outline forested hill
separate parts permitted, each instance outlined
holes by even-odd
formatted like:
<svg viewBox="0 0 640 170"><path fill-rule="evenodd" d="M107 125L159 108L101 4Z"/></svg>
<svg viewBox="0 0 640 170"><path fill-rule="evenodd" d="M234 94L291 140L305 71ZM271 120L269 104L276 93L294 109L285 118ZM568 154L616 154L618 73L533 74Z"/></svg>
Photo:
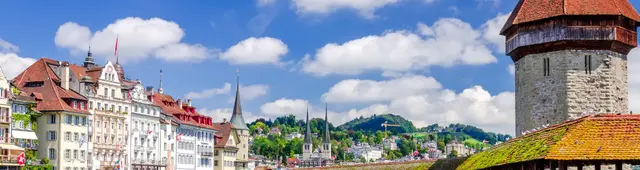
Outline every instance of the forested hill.
<svg viewBox="0 0 640 170"><path fill-rule="evenodd" d="M338 126L338 129L342 129L365 132L374 133L377 131L384 131L384 127L382 125L385 121L390 124L397 124L400 126L396 127L388 126L387 130L393 134L406 133L411 133L416 131L416 127L409 121L398 115L390 114L386 114L382 115L375 115L366 118L362 117L349 121L342 125Z"/></svg>

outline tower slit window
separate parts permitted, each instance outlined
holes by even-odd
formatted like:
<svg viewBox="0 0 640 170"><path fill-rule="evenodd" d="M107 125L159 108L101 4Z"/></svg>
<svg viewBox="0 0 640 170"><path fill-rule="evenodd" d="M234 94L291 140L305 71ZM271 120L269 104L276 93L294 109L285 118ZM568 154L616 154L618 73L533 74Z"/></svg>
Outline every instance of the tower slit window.
<svg viewBox="0 0 640 170"><path fill-rule="evenodd" d="M543 58L543 76L549 76L550 74L550 62L549 58Z"/></svg>

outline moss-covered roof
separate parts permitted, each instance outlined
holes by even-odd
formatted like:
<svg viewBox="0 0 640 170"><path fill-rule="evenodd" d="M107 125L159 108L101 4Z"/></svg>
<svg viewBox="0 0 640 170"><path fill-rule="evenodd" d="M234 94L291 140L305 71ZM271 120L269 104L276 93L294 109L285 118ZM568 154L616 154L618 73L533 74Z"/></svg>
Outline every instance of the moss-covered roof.
<svg viewBox="0 0 640 170"><path fill-rule="evenodd" d="M483 169L490 167L539 159L556 160L640 160L640 115L614 115L608 114L606 115L589 116L555 125L511 140L487 150L471 156L456 169L461 170Z"/></svg>

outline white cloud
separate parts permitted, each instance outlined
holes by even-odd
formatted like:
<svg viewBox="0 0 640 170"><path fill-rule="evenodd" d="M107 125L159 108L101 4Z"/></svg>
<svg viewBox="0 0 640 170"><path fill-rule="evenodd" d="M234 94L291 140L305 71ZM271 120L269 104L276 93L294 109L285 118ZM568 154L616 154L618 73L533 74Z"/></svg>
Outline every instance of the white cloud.
<svg viewBox="0 0 640 170"><path fill-rule="evenodd" d="M447 67L457 65L479 65L493 63L497 61L482 39L481 31L473 29L470 24L454 18L439 19L431 26L418 23L419 35L406 30L390 31L383 34L364 37L340 44L330 43L319 49L313 58L307 57L302 60L302 71L321 76L336 74L356 75L366 71L392 71L399 72L426 69L431 66L440 66Z"/></svg>
<svg viewBox="0 0 640 170"><path fill-rule="evenodd" d="M214 96L214 95L227 94L231 91L231 84L229 83L225 83L223 87L219 88L213 88L204 90L200 92L190 92L185 95L185 98L194 99L199 99L208 98Z"/></svg>
<svg viewBox="0 0 640 170"><path fill-rule="evenodd" d="M510 75L515 76L515 65L514 64L510 64L507 68L507 69L510 74Z"/></svg>
<svg viewBox="0 0 640 170"><path fill-rule="evenodd" d="M272 5L273 4L277 1L275 0L257 0L257 5L260 6Z"/></svg>
<svg viewBox="0 0 640 170"><path fill-rule="evenodd" d="M287 45L280 40L275 38L268 37L254 38L256 37L251 37L244 40L226 50L225 52L220 55L220 59L229 61L232 64L280 64L281 57L288 53L288 49Z"/></svg>
<svg viewBox="0 0 640 170"><path fill-rule="evenodd" d="M511 13L504 14L500 13L496 16L496 17L489 20L484 24L482 25L483 33L483 38L487 41L493 45L497 52L501 53L505 53L505 37L501 35L500 36L500 31L506 22Z"/></svg>
<svg viewBox="0 0 640 170"><path fill-rule="evenodd" d="M314 14L327 15L333 12L343 9L349 9L357 11L362 17L370 19L375 18L375 12L376 10L385 6L395 4L401 0L292 0L293 5L297 10L298 13ZM424 1L428 2L429 0Z"/></svg>
<svg viewBox="0 0 640 170"><path fill-rule="evenodd" d="M310 105L309 106L309 101L301 99L292 99L282 98L275 101L263 104L260 108L261 111L264 116L271 117L284 116L282 115L293 114L299 116L305 114L308 107L310 111L312 109Z"/></svg>
<svg viewBox="0 0 640 170"><path fill-rule="evenodd" d="M413 122L415 126L421 127L434 123L444 124L457 123L462 123L476 126L492 132L506 133L513 134L515 125L515 94L512 92L503 92L496 95L492 95L480 86L474 86L463 90L462 92L458 93L448 89L443 89L435 79L429 77L415 76L411 76L399 77L394 79L381 81L369 80L359 80L376 88L344 88L347 90L338 90L330 89L326 94L333 96L347 98L339 102L347 102L360 101L364 102L375 101L380 102L361 109L352 109L347 111L335 113L330 120L334 123L344 123L344 121L353 119L362 116L366 117L375 114L386 114L391 113L399 115ZM333 86L336 87L354 87L352 86L343 85L354 80L344 80ZM354 95L361 95L362 99L355 98ZM428 86L423 89L418 86Z"/></svg>
<svg viewBox="0 0 640 170"><path fill-rule="evenodd" d="M221 108L215 109L201 108L203 109L198 109L198 113L206 115L209 116L213 118L213 122L221 122L225 119L228 121L230 121L233 112L233 108ZM254 121L260 117L258 117L254 116L252 112L248 112L243 110L243 117L246 123L249 123Z"/></svg>
<svg viewBox="0 0 640 170"><path fill-rule="evenodd" d="M636 75L640 75L640 49L638 48L634 48L628 55L628 80L629 106L629 110L634 112L637 113L640 111L640 77Z"/></svg>
<svg viewBox="0 0 640 170"><path fill-rule="evenodd" d="M196 99L200 99L209 98L218 95L231 95L231 83L226 82L223 86L224 87L207 89L200 92L190 92L185 95L185 98ZM269 86L264 84L255 84L253 85L243 86L242 84L240 87L241 90L240 94L242 100L252 100L259 97L266 95L269 88Z"/></svg>
<svg viewBox="0 0 640 170"><path fill-rule="evenodd" d="M6 41L1 38L0 39L0 52L4 52L8 53L12 52L15 53L19 52L19 47Z"/></svg>
<svg viewBox="0 0 640 170"><path fill-rule="evenodd" d="M323 94L323 100L333 103L338 102L342 103L355 102L370 102L387 101L404 96L408 96L416 94L420 94L435 90L439 90L442 86L435 78L418 75L401 77L391 80L381 81L354 79L342 80L331 87L329 91Z"/></svg>
<svg viewBox="0 0 640 170"><path fill-rule="evenodd" d="M184 31L177 23L159 18L144 19L136 17L128 17L123 19L119 19L112 23L102 30L92 33L88 27L72 22L68 22L61 25L56 32L55 41L56 46L69 49L74 54L83 54L91 45L91 50L97 57L105 57L111 60L115 60L114 52L116 37L119 37L118 44L118 54L121 62L137 61L152 57L168 61L178 61L197 62L209 58L210 50L200 44L188 44L180 42L185 35Z"/></svg>
<svg viewBox="0 0 640 170"><path fill-rule="evenodd" d="M15 45L0 38L0 70L8 80L10 80L23 71L28 67L34 63L36 59L25 57L21 57L16 53L19 52L19 47Z"/></svg>
<svg viewBox="0 0 640 170"><path fill-rule="evenodd" d="M15 76L19 74L35 62L36 62L36 59L18 56L16 53L1 53L0 51L0 68L7 78L9 80L13 79Z"/></svg>

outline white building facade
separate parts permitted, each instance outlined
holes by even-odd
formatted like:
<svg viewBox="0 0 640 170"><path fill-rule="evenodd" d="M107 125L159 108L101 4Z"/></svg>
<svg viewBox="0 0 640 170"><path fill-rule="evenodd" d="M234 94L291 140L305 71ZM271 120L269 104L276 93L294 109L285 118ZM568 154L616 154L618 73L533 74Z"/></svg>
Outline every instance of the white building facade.
<svg viewBox="0 0 640 170"><path fill-rule="evenodd" d="M131 118L129 123L131 124L129 145L132 148L129 152L131 162L131 166L135 169L141 169L146 166L163 167L167 164L162 162L161 151L162 150L161 143L162 139L166 139L166 137L161 136L161 126L160 122L161 108L153 104L146 94L145 88L139 80L136 83L129 92L132 100Z"/></svg>

